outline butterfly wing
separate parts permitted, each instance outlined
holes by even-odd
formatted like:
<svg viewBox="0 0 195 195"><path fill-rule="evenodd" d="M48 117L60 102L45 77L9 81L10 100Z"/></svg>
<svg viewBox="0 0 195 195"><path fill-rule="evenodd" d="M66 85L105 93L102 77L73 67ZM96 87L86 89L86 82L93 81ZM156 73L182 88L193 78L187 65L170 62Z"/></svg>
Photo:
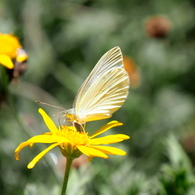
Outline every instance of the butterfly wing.
<svg viewBox="0 0 195 195"><path fill-rule="evenodd" d="M115 47L106 53L105 53L96 65L79 90L74 102L73 107L76 113L82 122L86 122L90 121L99 120L111 117L112 114L121 107L125 100L128 94L129 84L129 77L123 66L123 59L121 51L119 47Z"/></svg>

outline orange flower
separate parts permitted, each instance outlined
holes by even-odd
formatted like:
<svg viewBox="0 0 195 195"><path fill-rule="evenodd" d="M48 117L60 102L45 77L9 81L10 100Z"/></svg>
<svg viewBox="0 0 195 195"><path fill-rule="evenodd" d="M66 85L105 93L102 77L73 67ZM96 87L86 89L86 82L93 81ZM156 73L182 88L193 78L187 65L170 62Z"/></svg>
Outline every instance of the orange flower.
<svg viewBox="0 0 195 195"><path fill-rule="evenodd" d="M137 67L136 66L136 65L133 60L129 57L123 55L123 57L124 65L125 69L129 75L130 79L131 87L135 87L139 86L140 82L141 81L139 72Z"/></svg>

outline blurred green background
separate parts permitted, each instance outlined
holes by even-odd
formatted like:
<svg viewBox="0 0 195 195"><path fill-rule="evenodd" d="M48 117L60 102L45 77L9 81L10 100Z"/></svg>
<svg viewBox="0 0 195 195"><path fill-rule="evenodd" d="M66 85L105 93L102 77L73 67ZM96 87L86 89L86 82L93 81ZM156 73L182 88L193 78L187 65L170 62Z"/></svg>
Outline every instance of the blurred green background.
<svg viewBox="0 0 195 195"><path fill-rule="evenodd" d="M122 108L113 115L112 119L87 123L87 131L91 132L96 130L110 120L117 120L125 124L121 127L113 129L111 133L124 133L132 137L128 140L115 145L128 152L128 156L110 156L108 160L95 158L89 163L72 170L67 194L76 195L195 195L195 178L194 174L195 156L195 6L195 0L151 0L147 1L135 0L110 0L104 1L80 0L74 1L58 0L54 1L48 0L0 0L0 33L13 33L18 37L29 56L28 69L18 80L18 84L9 83L9 94L0 109L0 194L30 195L39 194L60 194L64 163L58 148L54 149L41 160L34 169L28 170L26 166L40 150L47 148L46 144L35 145L33 149L25 148L21 153L21 161L16 161L14 157L14 151L18 144L28 139L32 136L48 131L37 110L40 107L44 108L57 124L59 116L52 116L60 111L54 108L36 104L36 100L42 101L66 108L70 108L78 89L102 55L114 46L120 46L124 55L130 57L134 62L138 70L135 74L140 78L140 84L131 87L128 98ZM154 16L158 16L164 20L154 20Z"/></svg>

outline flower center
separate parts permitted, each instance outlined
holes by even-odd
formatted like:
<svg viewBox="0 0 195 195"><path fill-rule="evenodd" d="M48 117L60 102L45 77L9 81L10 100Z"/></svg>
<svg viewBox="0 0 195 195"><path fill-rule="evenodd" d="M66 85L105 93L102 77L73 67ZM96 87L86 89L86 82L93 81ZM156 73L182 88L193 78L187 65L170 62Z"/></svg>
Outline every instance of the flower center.
<svg viewBox="0 0 195 195"><path fill-rule="evenodd" d="M62 126L60 130L58 130L57 135L63 137L64 137L70 141L72 145L86 145L88 144L89 138L88 133L82 132L78 132L76 128L73 126Z"/></svg>

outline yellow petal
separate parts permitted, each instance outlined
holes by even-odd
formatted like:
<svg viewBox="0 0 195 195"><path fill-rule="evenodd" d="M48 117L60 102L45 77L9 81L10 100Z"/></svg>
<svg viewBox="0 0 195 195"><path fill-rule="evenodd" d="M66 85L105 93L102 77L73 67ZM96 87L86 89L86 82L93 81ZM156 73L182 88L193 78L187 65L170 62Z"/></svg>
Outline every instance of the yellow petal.
<svg viewBox="0 0 195 195"><path fill-rule="evenodd" d="M18 160L19 160L19 155L18 155L21 150L28 145L29 145L32 143L24 142L22 143L16 148L15 153L15 159Z"/></svg>
<svg viewBox="0 0 195 195"><path fill-rule="evenodd" d="M49 139L51 139L51 142L41 142L44 143L49 143L56 142L61 143L70 142L68 139L62 136L57 136L59 135L54 134L51 132L46 132L41 135L48 135L53 136Z"/></svg>
<svg viewBox="0 0 195 195"><path fill-rule="evenodd" d="M100 151L96 149L84 146L77 146L78 149L84 154L91 157L99 157L107 159L109 157L107 155Z"/></svg>
<svg viewBox="0 0 195 195"><path fill-rule="evenodd" d="M60 143L71 142L68 139L62 136L58 136L55 134L49 134L49 132L47 132L41 135L38 135L33 137L26 141L29 142L32 144L33 142L33 144L36 143L52 143L56 142Z"/></svg>
<svg viewBox="0 0 195 195"><path fill-rule="evenodd" d="M11 59L8 55L2 54L0 54L0 64L1 64L7 68L9 69L13 69L14 67L14 65Z"/></svg>
<svg viewBox="0 0 195 195"><path fill-rule="evenodd" d="M95 137L100 134L101 134L110 129L114 127L123 125L124 124L117 121L112 121L106 124L106 125L102 127L96 132L92 135L89 137L91 138Z"/></svg>
<svg viewBox="0 0 195 195"><path fill-rule="evenodd" d="M32 169L41 158L50 150L60 144L56 143L51 145L40 153L29 163L27 167L28 169Z"/></svg>
<svg viewBox="0 0 195 195"><path fill-rule="evenodd" d="M30 144L39 143L52 143L56 142L61 143L70 142L67 138L55 135L56 134L51 135L45 134L41 134L43 135L38 135L33 137L26 141L30 143Z"/></svg>
<svg viewBox="0 0 195 195"><path fill-rule="evenodd" d="M104 146L93 146L92 148L98 149L99 150L103 152L104 153L112 155L126 155L126 152L120 149L114 147Z"/></svg>
<svg viewBox="0 0 195 195"><path fill-rule="evenodd" d="M36 136L35 136L31 138L28 140L27 141L27 142L34 143L52 143L57 141L52 137L54 136L48 135L38 135Z"/></svg>
<svg viewBox="0 0 195 195"><path fill-rule="evenodd" d="M46 132L41 135L53 135L53 133L51 132Z"/></svg>
<svg viewBox="0 0 195 195"><path fill-rule="evenodd" d="M59 136L54 134L53 136L52 134L53 139L57 141L55 142L62 143L67 143L71 141L66 138L62 136Z"/></svg>
<svg viewBox="0 0 195 195"><path fill-rule="evenodd" d="M28 56L26 52L24 52L26 51L20 48L17 50L17 52L16 61L21 63L22 62L26 61L28 58Z"/></svg>
<svg viewBox="0 0 195 195"><path fill-rule="evenodd" d="M108 144L117 143L130 138L130 137L124 134L118 134L114 135L110 135L99 138L96 138L89 140L89 145L93 145Z"/></svg>
<svg viewBox="0 0 195 195"><path fill-rule="evenodd" d="M15 152L15 156L16 160L19 160L19 155L18 155L21 150L25 147L29 145L32 147L33 144L36 143L51 143L56 142L53 138L52 136L48 135L37 135L39 136L35 136L31 138L25 142L23 142L16 148Z"/></svg>
<svg viewBox="0 0 195 195"><path fill-rule="evenodd" d="M39 112L42 116L45 123L48 128L52 133L56 133L58 130L56 126L52 120L51 119L46 113L43 109L39 108L38 112L39 110Z"/></svg>
<svg viewBox="0 0 195 195"><path fill-rule="evenodd" d="M17 37L16 37L11 34L4 34L0 33L0 52L1 54L5 54L9 56L9 57L13 59L14 58L16 57L18 47L19 48L21 48L21 46Z"/></svg>

